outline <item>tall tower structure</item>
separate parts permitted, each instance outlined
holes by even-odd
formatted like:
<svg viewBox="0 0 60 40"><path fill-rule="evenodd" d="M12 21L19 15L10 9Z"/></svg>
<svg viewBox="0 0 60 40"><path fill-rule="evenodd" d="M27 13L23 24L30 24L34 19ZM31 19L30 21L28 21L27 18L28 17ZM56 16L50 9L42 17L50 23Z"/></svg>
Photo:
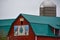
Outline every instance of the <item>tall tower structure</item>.
<svg viewBox="0 0 60 40"><path fill-rule="evenodd" d="M50 0L45 0L41 3L40 8L40 16L54 16L55 18L56 14L56 5Z"/></svg>

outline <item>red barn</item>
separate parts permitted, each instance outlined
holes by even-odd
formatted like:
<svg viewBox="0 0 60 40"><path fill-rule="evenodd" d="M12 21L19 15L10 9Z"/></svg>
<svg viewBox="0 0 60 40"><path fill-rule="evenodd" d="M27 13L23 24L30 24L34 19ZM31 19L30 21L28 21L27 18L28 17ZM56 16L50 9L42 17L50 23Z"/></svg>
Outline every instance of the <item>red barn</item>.
<svg viewBox="0 0 60 40"><path fill-rule="evenodd" d="M2 29L3 31L4 29L3 34L3 36L8 38L6 39L9 40L60 40L60 17L52 17L40 16L28 15L24 14L20 14L16 19L10 19L0 20L0 33Z"/></svg>

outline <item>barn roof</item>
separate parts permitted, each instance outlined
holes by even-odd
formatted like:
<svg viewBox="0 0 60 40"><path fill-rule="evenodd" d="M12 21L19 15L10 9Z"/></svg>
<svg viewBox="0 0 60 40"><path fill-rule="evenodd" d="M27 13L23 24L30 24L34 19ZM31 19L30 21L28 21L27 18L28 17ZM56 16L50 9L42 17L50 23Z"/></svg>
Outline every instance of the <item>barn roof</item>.
<svg viewBox="0 0 60 40"><path fill-rule="evenodd" d="M0 35L3 35L4 37L7 36L11 26L15 19L3 19L5 20L0 20Z"/></svg>
<svg viewBox="0 0 60 40"><path fill-rule="evenodd" d="M49 25L53 27L53 28L60 29L60 20L59 22L60 18L60 17L53 17L41 16L28 15L24 14L20 14L18 17L22 15L30 24L31 25L33 30L36 35L49 36L56 36L51 32L52 31L48 29L51 29L47 26ZM5 37L8 33L12 24L15 20L16 19L6 19L4 20L0 20L0 31L3 30L4 34ZM40 30L42 31L37 31ZM42 26L42 27L41 28L41 26ZM5 33L6 33L6 34L5 35Z"/></svg>
<svg viewBox="0 0 60 40"><path fill-rule="evenodd" d="M49 25L45 24L35 23L31 23L31 25L33 29L33 30L35 33L35 35L40 36L50 36L54 37L55 35L54 34L49 27Z"/></svg>
<svg viewBox="0 0 60 40"><path fill-rule="evenodd" d="M4 20L0 20L0 26L11 25L15 19L2 19Z"/></svg>
<svg viewBox="0 0 60 40"><path fill-rule="evenodd" d="M22 17L23 15L25 19L26 19L31 23L36 23L47 24L53 27L53 28L60 29L60 17L54 17L42 16L38 16L30 15L22 14Z"/></svg>

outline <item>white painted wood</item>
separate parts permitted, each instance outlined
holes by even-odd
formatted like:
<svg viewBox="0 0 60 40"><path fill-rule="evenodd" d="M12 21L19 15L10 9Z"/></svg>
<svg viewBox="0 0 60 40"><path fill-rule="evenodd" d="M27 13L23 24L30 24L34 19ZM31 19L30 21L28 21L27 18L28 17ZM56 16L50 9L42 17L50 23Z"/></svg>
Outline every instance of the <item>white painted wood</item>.
<svg viewBox="0 0 60 40"><path fill-rule="evenodd" d="M9 37L7 37L7 40L9 40Z"/></svg>
<svg viewBox="0 0 60 40"><path fill-rule="evenodd" d="M35 36L35 40L37 40L37 36Z"/></svg>
<svg viewBox="0 0 60 40"><path fill-rule="evenodd" d="M20 21L24 21L24 18L20 18Z"/></svg>

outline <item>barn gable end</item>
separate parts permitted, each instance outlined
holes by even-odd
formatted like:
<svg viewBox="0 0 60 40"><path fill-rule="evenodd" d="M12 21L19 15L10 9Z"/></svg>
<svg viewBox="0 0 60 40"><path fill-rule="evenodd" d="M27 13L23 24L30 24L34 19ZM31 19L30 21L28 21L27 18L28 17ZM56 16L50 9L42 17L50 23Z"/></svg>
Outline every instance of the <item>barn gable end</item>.
<svg viewBox="0 0 60 40"><path fill-rule="evenodd" d="M11 39L16 40L14 39L21 40L19 39L24 40L26 40L24 39L28 40L29 37L29 40L34 40L34 38L35 36L33 31L28 21L21 15L19 15L15 21L13 23L9 32L9 35L8 36L10 40L13 40ZM14 36L14 27L17 26L22 26L20 25L25 26L23 25L28 25L29 27L29 33L30 34L26 35ZM22 25L20 19L23 18L23 23Z"/></svg>

